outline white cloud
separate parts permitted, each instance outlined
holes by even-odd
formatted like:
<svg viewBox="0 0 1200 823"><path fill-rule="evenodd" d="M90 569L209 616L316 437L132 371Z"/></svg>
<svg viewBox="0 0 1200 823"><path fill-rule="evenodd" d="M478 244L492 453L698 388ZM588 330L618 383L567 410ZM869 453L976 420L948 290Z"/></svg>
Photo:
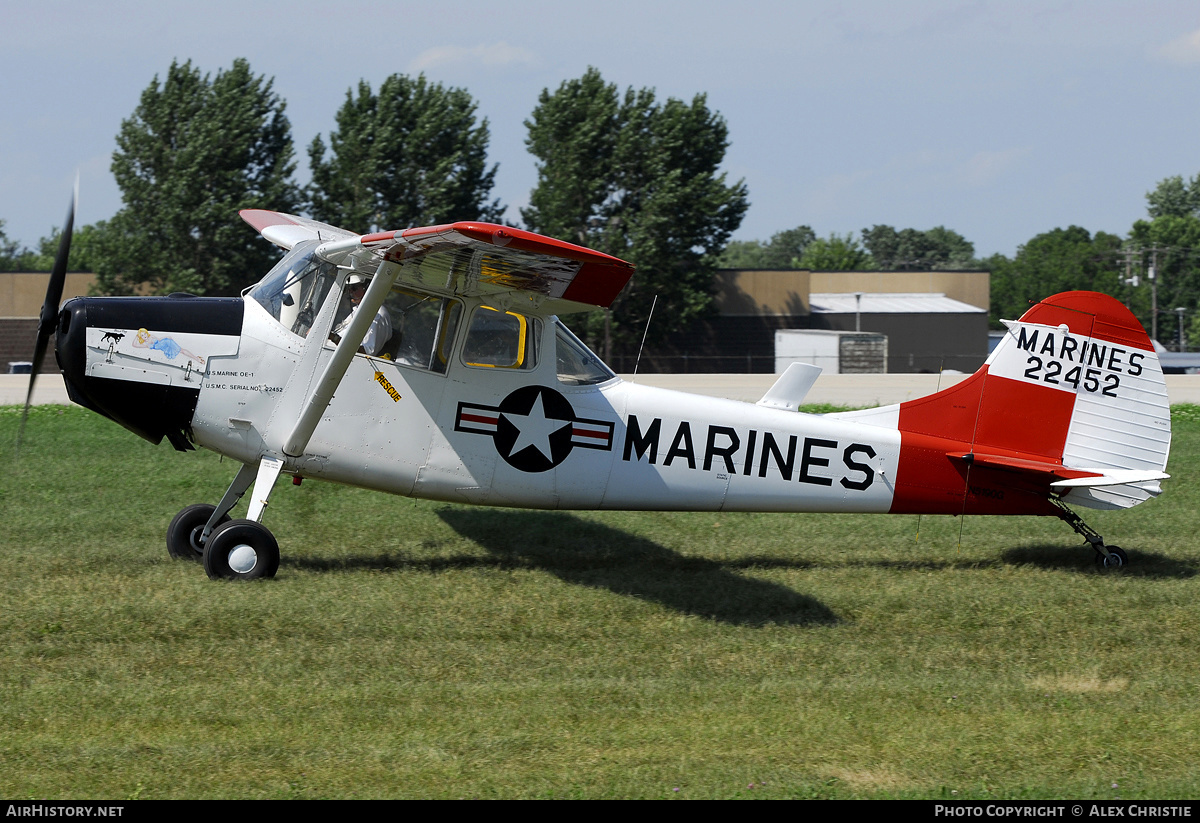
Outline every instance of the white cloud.
<svg viewBox="0 0 1200 823"><path fill-rule="evenodd" d="M491 67L496 67L534 64L536 60L534 53L524 48L510 45L504 41L493 44L470 47L454 46L438 46L423 51L412 63L410 69L418 72L431 68L457 64L475 64Z"/></svg>
<svg viewBox="0 0 1200 823"><path fill-rule="evenodd" d="M1170 41L1157 50L1158 56L1176 64L1186 65L1200 62L1200 28L1189 33Z"/></svg>

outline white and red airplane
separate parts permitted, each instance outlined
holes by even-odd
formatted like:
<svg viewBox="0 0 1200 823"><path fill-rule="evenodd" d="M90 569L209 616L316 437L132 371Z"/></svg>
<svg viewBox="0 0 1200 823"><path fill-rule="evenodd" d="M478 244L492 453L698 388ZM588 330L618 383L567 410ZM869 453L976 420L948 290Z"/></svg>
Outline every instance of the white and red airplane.
<svg viewBox="0 0 1200 823"><path fill-rule="evenodd" d="M35 356L35 376L51 332L71 399L157 444L165 436L179 451L202 445L242 464L221 502L184 507L167 529L170 554L201 561L212 579L272 577L280 564L277 541L260 520L280 474L338 482L402 495L471 504L549 509L585 509L1056 515L1085 537L1103 566L1124 565L1127 553L1107 544L1068 507L1127 508L1159 494L1170 447L1170 416L1162 370L1146 332L1123 304L1101 293L1069 292L1044 299L1014 323L980 371L950 389L896 406L817 416L796 411L820 369L794 364L757 404L699 397L627 382L614 375L556 316L610 305L634 272L631 265L607 255L517 229L473 222L359 235L297 216L251 209L241 217L287 254L241 298L157 297L75 298L60 310L53 276ZM228 514L247 490L252 493L246 518L231 520ZM59 258L64 272L70 219Z"/></svg>

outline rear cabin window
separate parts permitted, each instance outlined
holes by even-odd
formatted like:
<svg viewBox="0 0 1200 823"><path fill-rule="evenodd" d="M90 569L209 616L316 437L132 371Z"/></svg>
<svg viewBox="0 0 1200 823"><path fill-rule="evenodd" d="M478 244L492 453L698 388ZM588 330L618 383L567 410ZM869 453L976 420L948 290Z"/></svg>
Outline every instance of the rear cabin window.
<svg viewBox="0 0 1200 823"><path fill-rule="evenodd" d="M472 367L529 370L535 368L541 335L541 320L509 311L504 311L486 306L481 306L476 309L471 318L462 355L463 362Z"/></svg>
<svg viewBox="0 0 1200 823"><path fill-rule="evenodd" d="M559 382L568 385L588 385L604 382L615 377L614 373L581 341L559 320L555 324L556 368Z"/></svg>

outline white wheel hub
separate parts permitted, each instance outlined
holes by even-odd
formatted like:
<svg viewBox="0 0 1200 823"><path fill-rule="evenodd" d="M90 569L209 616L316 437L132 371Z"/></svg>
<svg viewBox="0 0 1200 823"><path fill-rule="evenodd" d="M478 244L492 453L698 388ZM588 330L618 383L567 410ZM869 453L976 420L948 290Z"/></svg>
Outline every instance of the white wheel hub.
<svg viewBox="0 0 1200 823"><path fill-rule="evenodd" d="M228 563L230 568L236 573L241 574L245 574L253 570L257 563L258 557L257 553L253 547L245 543L241 543L234 547L228 554Z"/></svg>

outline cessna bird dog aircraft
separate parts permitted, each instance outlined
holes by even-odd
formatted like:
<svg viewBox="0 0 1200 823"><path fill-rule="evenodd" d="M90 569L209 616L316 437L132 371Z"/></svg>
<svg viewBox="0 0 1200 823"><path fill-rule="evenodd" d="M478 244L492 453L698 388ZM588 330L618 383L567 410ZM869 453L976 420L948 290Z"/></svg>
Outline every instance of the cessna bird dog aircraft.
<svg viewBox="0 0 1200 823"><path fill-rule="evenodd" d="M1103 293L1069 292L1040 301L1015 323L978 373L949 389L895 406L814 416L796 411L821 369L793 364L757 404L697 397L622 381L556 317L610 305L634 272L632 266L608 255L513 228L472 222L359 235L301 217L261 210L242 211L244 220L287 254L240 298L159 297L75 298L58 311L73 211L71 207L34 354L36 374L51 333L71 399L157 444L164 436L178 451L203 446L242 464L220 502L186 506L168 526L167 547L173 557L200 560L211 579L270 578L280 565L277 540L261 521L279 475L327 480L409 496L490 506L577 509L1055 515L1090 543L1103 567L1124 565L1128 555L1088 527L1069 506L1120 510L1159 494L1170 445L1169 407L1160 364L1145 330L1122 304ZM250 490L247 517L230 520L231 509Z"/></svg>

